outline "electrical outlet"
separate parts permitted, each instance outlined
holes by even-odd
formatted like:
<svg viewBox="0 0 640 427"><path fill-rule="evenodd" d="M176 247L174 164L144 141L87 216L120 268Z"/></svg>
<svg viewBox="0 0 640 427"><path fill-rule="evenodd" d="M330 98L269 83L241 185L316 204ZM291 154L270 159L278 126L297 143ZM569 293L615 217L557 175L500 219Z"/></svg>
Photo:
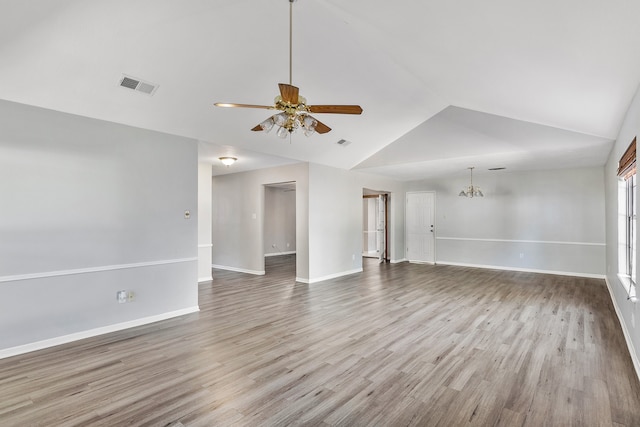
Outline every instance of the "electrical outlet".
<svg viewBox="0 0 640 427"><path fill-rule="evenodd" d="M128 302L133 302L135 298L135 293L133 291L129 291L127 294L127 298Z"/></svg>
<svg viewBox="0 0 640 427"><path fill-rule="evenodd" d="M520 253L519 255L521 260L522 259L524 258L524 253Z"/></svg>
<svg viewBox="0 0 640 427"><path fill-rule="evenodd" d="M123 304L121 303L126 303L128 298L127 295L127 291L125 290L119 290L121 291L117 291L116 296L118 303Z"/></svg>

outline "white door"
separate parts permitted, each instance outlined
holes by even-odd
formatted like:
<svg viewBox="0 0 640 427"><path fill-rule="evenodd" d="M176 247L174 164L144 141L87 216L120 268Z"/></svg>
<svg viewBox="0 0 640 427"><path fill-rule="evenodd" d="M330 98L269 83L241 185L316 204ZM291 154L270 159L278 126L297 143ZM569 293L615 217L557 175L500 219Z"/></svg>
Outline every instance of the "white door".
<svg viewBox="0 0 640 427"><path fill-rule="evenodd" d="M406 203L406 247L407 249L406 258L411 262L435 263L435 192L408 192Z"/></svg>

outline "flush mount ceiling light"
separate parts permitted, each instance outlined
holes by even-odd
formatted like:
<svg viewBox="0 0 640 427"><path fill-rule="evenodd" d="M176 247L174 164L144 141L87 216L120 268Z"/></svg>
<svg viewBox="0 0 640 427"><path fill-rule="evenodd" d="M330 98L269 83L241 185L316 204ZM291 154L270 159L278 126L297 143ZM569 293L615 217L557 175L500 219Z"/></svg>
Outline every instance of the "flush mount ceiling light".
<svg viewBox="0 0 640 427"><path fill-rule="evenodd" d="M323 134L328 132L332 129L315 118L308 113L358 114L362 114L362 108L357 105L308 105L306 99L299 95L299 88L292 85L292 49L293 3L297 0L288 0L289 4L289 84L279 83L280 95L276 96L273 106L254 105L230 103L215 103L214 105L220 107L234 107L279 110L280 112L268 118L250 130L268 132L277 125L277 136L285 138L300 129L306 137L316 133Z"/></svg>
<svg viewBox="0 0 640 427"><path fill-rule="evenodd" d="M237 158L235 157L225 156L223 157L219 157L219 159L224 165L228 167L233 164L237 161Z"/></svg>
<svg viewBox="0 0 640 427"><path fill-rule="evenodd" d="M473 183L473 179L472 175L474 167L469 167L470 173L470 184L467 188L462 190L459 194L459 196L464 196L469 198L478 197L484 197L483 193L482 192L478 186L474 186Z"/></svg>

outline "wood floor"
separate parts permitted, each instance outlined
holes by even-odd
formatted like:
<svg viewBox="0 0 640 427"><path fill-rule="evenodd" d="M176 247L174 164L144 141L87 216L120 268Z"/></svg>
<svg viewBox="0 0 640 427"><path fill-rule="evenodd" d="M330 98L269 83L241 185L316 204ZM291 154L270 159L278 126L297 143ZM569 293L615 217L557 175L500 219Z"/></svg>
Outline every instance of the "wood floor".
<svg viewBox="0 0 640 427"><path fill-rule="evenodd" d="M144 425L163 426L284 426L288 425L393 426L640 426L640 387L603 280L443 266L377 264L377 260L365 260L365 272L312 285L294 283L294 256L268 257L266 277L214 270L215 281L200 284L200 313L73 343L0 361L0 426Z"/></svg>

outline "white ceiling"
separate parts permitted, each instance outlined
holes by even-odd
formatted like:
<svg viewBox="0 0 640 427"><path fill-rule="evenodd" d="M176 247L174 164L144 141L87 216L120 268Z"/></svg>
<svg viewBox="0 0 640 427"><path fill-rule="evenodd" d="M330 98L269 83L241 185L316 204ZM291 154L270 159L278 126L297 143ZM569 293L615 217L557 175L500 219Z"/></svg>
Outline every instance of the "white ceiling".
<svg viewBox="0 0 640 427"><path fill-rule="evenodd" d="M640 80L640 1L568 0L563 1L465 0L452 1L298 0L294 5L293 83L311 104L360 104L365 112L360 116L321 114L316 117L334 129L327 134L281 140L275 134L249 131L270 114L267 110L215 108L214 101L271 105L279 82L288 82L288 40L289 4L287 0L192 0L185 2L162 0L0 0L0 98L198 139L202 159L214 162L221 155L234 155L240 160L230 168L215 166L214 174L306 161L388 175L406 181L450 174L467 175L466 166L482 168L502 166L512 170L603 165ZM123 73L160 85L153 97L117 86ZM335 144L340 138L351 142L345 146Z"/></svg>

